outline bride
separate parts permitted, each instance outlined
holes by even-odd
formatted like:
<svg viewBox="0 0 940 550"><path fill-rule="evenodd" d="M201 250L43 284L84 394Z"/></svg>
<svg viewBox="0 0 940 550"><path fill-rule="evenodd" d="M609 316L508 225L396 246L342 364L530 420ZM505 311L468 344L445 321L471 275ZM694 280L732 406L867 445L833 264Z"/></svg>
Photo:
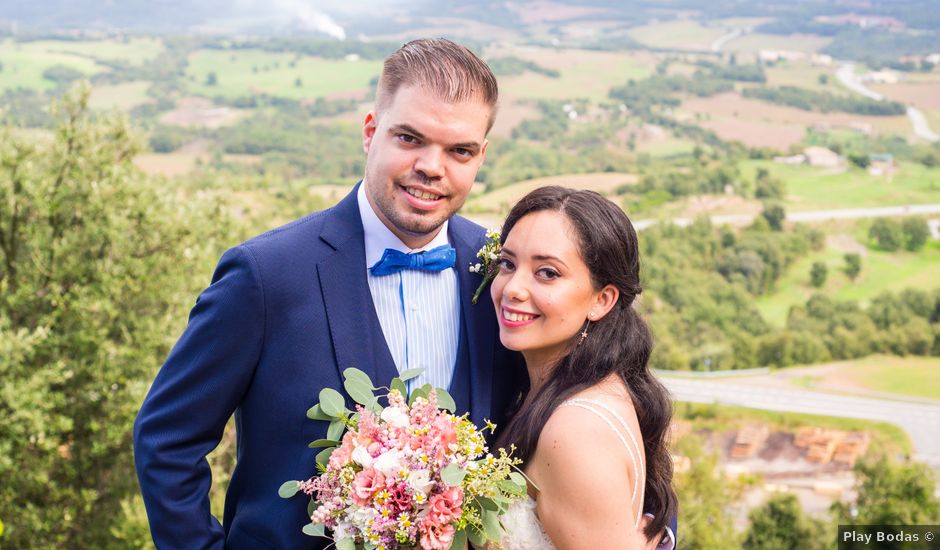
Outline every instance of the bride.
<svg viewBox="0 0 940 550"><path fill-rule="evenodd" d="M491 295L500 324L500 339L507 348L523 352L531 385L520 397L514 416L501 434L497 446L515 445L531 483L529 500L515 504L504 518L507 534L502 543L507 550L564 549L630 549L662 546L674 548L674 538L665 523L677 513L676 495L671 485L672 463L665 444L671 413L670 396L646 367L652 345L651 334L632 306L640 290L637 236L628 218L618 207L597 193L545 186L528 194L513 208L503 226L499 272L492 284Z"/></svg>

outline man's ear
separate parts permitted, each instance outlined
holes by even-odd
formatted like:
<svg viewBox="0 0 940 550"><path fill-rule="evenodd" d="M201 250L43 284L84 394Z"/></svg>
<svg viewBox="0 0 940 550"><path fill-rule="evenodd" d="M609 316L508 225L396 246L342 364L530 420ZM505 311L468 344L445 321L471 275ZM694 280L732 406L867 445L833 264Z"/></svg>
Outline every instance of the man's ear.
<svg viewBox="0 0 940 550"><path fill-rule="evenodd" d="M487 147L489 142L488 139L484 138L484 141L480 152L481 158L481 162L485 159L485 155Z"/></svg>
<svg viewBox="0 0 940 550"><path fill-rule="evenodd" d="M366 116L363 123L362 135L363 145L363 150L367 155L368 153L377 128L377 120L374 111L370 111Z"/></svg>

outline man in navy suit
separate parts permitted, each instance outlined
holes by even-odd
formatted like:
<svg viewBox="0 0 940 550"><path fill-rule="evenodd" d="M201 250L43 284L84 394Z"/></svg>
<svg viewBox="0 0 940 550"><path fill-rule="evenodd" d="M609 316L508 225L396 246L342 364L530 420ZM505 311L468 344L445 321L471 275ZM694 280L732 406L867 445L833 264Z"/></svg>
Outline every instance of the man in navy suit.
<svg viewBox="0 0 940 550"><path fill-rule="evenodd" d="M136 420L134 434L136 465L154 540L159 548L324 548L329 540L304 536L300 528L309 521L304 498L280 499L276 491L283 481L307 478L314 473L315 453L306 443L325 436L326 423L309 420L304 415L324 386L342 391L342 370L356 366L382 385L407 368L427 368L418 382L449 388L461 412L480 425L485 417L497 420L519 389L520 359L500 345L493 307L470 304L470 297L481 278L468 270L484 240L484 229L454 214L466 199L483 160L497 101L497 82L488 67L467 49L446 40L421 40L408 43L385 61L373 112L366 116L362 133L367 162L363 181L335 207L313 214L241 244L223 254L208 288L199 296L186 329L159 372ZM205 456L216 447L233 412L237 430L237 463L226 496L223 524L211 516L208 495L212 477Z"/></svg>

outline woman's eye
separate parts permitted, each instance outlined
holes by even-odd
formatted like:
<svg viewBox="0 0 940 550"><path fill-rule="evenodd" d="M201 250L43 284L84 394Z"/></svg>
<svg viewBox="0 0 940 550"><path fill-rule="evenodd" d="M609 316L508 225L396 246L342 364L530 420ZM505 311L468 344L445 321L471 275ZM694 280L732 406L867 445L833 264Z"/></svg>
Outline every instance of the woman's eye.
<svg viewBox="0 0 940 550"><path fill-rule="evenodd" d="M514 269L514 264L509 260L504 258L500 258L497 263L497 265L501 271L508 271Z"/></svg>
<svg viewBox="0 0 940 550"><path fill-rule="evenodd" d="M550 280L555 279L561 275L555 270L551 268L542 268L537 272L542 278Z"/></svg>

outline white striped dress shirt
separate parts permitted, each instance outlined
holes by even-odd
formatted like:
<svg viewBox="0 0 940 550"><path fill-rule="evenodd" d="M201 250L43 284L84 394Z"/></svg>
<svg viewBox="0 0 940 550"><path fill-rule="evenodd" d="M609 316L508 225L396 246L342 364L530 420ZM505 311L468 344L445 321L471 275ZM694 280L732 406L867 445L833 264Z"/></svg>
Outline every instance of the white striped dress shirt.
<svg viewBox="0 0 940 550"><path fill-rule="evenodd" d="M447 234L448 221L444 223L436 237L424 247L411 250L381 222L366 197L364 181L360 186L357 197L364 233L367 279L377 315L392 357L399 372L414 368L426 369L421 376L410 381L408 390L420 387L426 383L449 390L457 355L459 328L459 302L457 274L453 268L437 272L414 270L404 270L399 273L383 276L373 276L367 269L380 260L386 248L408 253L431 249L448 243ZM389 380L374 380L376 384L387 385Z"/></svg>

